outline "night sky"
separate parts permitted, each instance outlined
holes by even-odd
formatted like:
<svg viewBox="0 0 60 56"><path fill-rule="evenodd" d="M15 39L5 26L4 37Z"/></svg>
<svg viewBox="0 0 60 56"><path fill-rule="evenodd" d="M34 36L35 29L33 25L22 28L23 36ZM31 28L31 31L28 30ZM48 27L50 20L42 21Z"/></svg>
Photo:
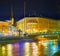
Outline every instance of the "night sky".
<svg viewBox="0 0 60 56"><path fill-rule="evenodd" d="M41 17L49 17L49 18L53 18L53 19L60 20L60 1L59 0L26 0L26 10L25 10L26 13L25 14L26 17L30 17L30 16L41 16ZM24 17L24 0L0 0L0 20L10 20L11 17L11 7L13 7L14 18L15 18L15 21L18 21L19 19L22 19ZM12 6L11 6L12 5Z"/></svg>

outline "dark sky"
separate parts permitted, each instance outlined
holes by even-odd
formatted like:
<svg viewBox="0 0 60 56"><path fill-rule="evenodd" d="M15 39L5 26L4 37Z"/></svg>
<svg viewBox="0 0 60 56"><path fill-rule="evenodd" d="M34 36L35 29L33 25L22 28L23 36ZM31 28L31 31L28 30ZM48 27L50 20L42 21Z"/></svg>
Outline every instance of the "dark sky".
<svg viewBox="0 0 60 56"><path fill-rule="evenodd" d="M26 14L25 14L27 17L30 16L39 16L52 18L60 20L60 1L58 0L26 0ZM11 4L13 7L14 15L15 21L16 21L23 18L24 17L24 0L0 0L0 20L9 20L11 17Z"/></svg>

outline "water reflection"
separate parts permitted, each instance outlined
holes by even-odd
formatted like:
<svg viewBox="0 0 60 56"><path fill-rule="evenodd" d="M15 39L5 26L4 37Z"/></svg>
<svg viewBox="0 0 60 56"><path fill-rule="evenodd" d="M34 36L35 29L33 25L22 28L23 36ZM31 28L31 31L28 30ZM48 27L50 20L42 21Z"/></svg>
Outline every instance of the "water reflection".
<svg viewBox="0 0 60 56"><path fill-rule="evenodd" d="M56 52L58 51L58 40L56 39L54 40L48 40L35 42L21 42L13 44L0 45L0 56L51 56Z"/></svg>
<svg viewBox="0 0 60 56"><path fill-rule="evenodd" d="M13 47L13 53L12 51L13 55L14 56L19 56L19 43L14 44L12 45Z"/></svg>
<svg viewBox="0 0 60 56"><path fill-rule="evenodd" d="M56 52L58 51L58 40L50 40L50 56L51 56Z"/></svg>
<svg viewBox="0 0 60 56"><path fill-rule="evenodd" d="M12 44L7 44L7 56L14 56L12 55L13 47L12 49Z"/></svg>
<svg viewBox="0 0 60 56"><path fill-rule="evenodd" d="M33 42L32 45L32 56L38 56L38 47L37 43Z"/></svg>

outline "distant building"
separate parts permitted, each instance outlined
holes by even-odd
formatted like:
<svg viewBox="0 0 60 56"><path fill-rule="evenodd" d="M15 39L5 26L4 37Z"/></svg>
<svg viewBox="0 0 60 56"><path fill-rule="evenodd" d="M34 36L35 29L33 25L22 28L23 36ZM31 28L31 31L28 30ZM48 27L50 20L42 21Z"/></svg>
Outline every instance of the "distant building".
<svg viewBox="0 0 60 56"><path fill-rule="evenodd" d="M8 32L10 28L9 26L9 22L4 21L0 21L0 32Z"/></svg>
<svg viewBox="0 0 60 56"><path fill-rule="evenodd" d="M40 17L42 18L38 17L26 17L16 22L16 26L17 30L22 30L23 34L25 32L31 33L38 32L43 31L41 32L49 31L54 30L52 31L59 30L60 28L60 26L58 26L58 22L60 21L56 20L55 20L47 18L44 18Z"/></svg>
<svg viewBox="0 0 60 56"><path fill-rule="evenodd" d="M0 33L3 32L4 33L6 33L9 34L7 33L12 31L12 27L14 24L14 20L13 16L10 20L0 21Z"/></svg>

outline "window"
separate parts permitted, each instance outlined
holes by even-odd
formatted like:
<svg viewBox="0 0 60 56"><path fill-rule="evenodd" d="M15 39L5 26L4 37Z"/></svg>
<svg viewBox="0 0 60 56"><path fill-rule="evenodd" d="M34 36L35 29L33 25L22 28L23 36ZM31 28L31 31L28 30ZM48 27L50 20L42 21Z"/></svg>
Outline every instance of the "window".
<svg viewBox="0 0 60 56"><path fill-rule="evenodd" d="M37 23L37 21L35 20L28 20L29 23Z"/></svg>

